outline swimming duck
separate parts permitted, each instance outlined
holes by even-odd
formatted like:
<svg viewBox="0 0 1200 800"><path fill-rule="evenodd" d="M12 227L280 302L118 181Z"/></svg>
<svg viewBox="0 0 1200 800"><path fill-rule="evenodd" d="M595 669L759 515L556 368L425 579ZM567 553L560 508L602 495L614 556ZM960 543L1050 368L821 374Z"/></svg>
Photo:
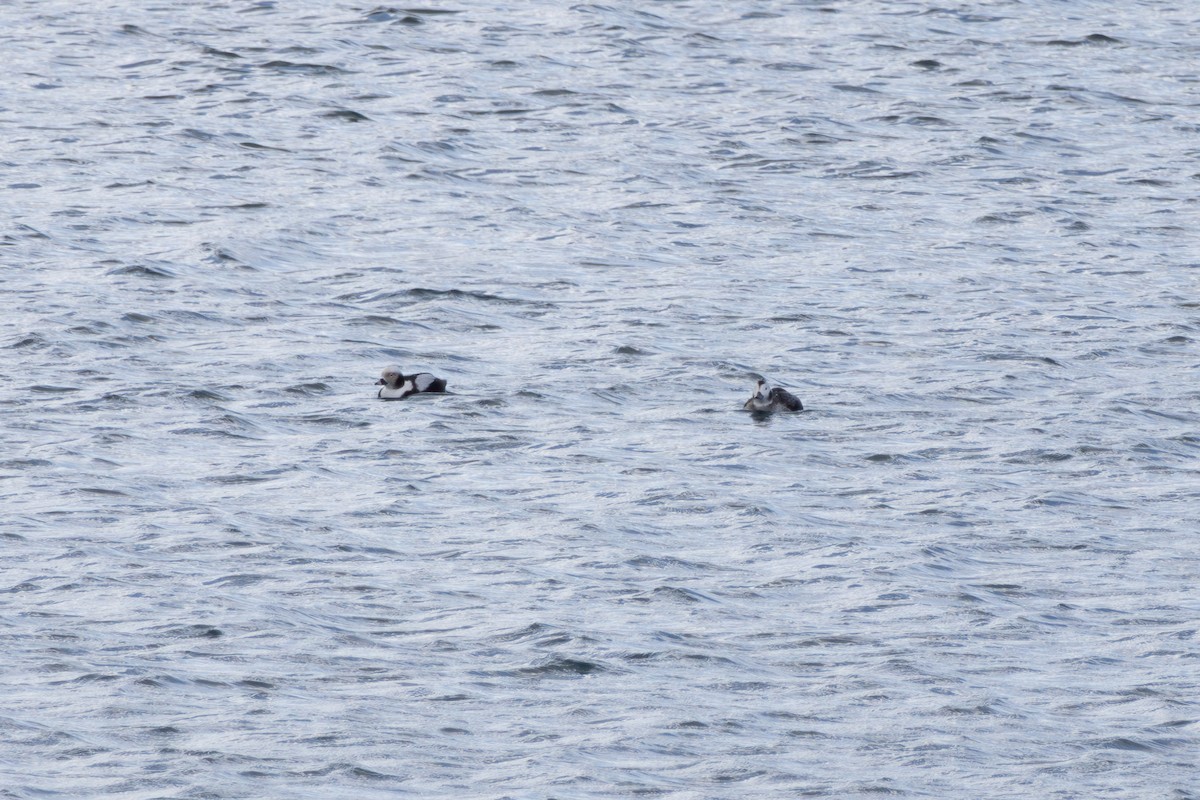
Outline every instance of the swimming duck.
<svg viewBox="0 0 1200 800"><path fill-rule="evenodd" d="M756 393L744 404L744 409L761 412L788 411L803 411L803 406L799 398L782 388L777 387L771 388L764 379L758 378Z"/></svg>
<svg viewBox="0 0 1200 800"><path fill-rule="evenodd" d="M402 399L412 394L426 392L439 393L446 392L446 381L428 373L418 373L411 375L403 375L399 366L388 366L383 370L381 378L375 384L383 387L378 392L377 397L388 400Z"/></svg>

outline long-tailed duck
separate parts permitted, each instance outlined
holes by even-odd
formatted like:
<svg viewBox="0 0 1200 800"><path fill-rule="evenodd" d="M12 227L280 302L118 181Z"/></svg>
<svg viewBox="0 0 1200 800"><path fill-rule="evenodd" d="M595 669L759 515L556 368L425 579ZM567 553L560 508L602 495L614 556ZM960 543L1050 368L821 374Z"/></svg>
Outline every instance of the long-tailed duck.
<svg viewBox="0 0 1200 800"><path fill-rule="evenodd" d="M403 375L399 366L388 366L382 371L382 376L375 384L383 387L378 392L378 397L387 400L395 400L402 399L412 394L426 392L439 393L446 392L446 381L428 373L418 373L411 375Z"/></svg>
<svg viewBox="0 0 1200 800"><path fill-rule="evenodd" d="M764 379L758 378L756 393L744 404L744 409L761 412L788 411L803 411L803 406L799 398L781 387L770 388Z"/></svg>

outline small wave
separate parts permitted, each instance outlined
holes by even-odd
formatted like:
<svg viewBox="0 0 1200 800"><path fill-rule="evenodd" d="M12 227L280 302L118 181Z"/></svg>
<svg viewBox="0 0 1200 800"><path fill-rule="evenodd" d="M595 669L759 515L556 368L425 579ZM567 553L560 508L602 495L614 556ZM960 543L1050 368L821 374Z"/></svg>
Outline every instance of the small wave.
<svg viewBox="0 0 1200 800"><path fill-rule="evenodd" d="M439 299L465 300L502 305L530 305L542 307L553 307L553 303L515 298L474 290L448 289L437 289L417 287L403 290L375 290L339 295L335 299L346 302L382 303L400 300L416 301L441 300Z"/></svg>
<svg viewBox="0 0 1200 800"><path fill-rule="evenodd" d="M178 277L176 271L163 265L136 264L117 267L109 270L106 274L117 276L131 276L158 279L166 279Z"/></svg>
<svg viewBox="0 0 1200 800"><path fill-rule="evenodd" d="M534 677L580 676L601 672L609 671L608 667L599 662L567 657L553 656L533 666L521 668L510 673L517 676Z"/></svg>
<svg viewBox="0 0 1200 800"><path fill-rule="evenodd" d="M340 119L347 122L353 123L370 121L370 118L364 114L350 109L336 109L324 113L320 116L327 118Z"/></svg>
<svg viewBox="0 0 1200 800"><path fill-rule="evenodd" d="M272 60L259 65L262 69L289 72L295 72L318 75L340 75L349 74L348 70L333 65L310 63L301 63L282 60Z"/></svg>
<svg viewBox="0 0 1200 800"><path fill-rule="evenodd" d="M1094 33L1080 39L1050 39L1043 43L1047 46L1066 47L1075 47L1089 45L1105 45L1120 44L1122 40L1102 34Z"/></svg>

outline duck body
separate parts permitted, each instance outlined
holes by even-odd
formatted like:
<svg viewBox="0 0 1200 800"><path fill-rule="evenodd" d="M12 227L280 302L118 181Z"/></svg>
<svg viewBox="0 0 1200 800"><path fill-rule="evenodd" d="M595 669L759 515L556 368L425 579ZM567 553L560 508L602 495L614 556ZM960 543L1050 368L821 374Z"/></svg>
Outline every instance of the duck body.
<svg viewBox="0 0 1200 800"><path fill-rule="evenodd" d="M418 393L445 393L447 382L443 379L437 377L430 373L418 373L410 375L404 375L398 366L389 366L384 369L381 377L375 384L382 387L378 392L377 396L382 399L389 400L399 400Z"/></svg>
<svg viewBox="0 0 1200 800"><path fill-rule="evenodd" d="M744 409L757 412L765 412L788 411L794 412L803 410L802 401L785 389L778 387L769 387L764 379L759 378L757 385L756 393L743 405Z"/></svg>

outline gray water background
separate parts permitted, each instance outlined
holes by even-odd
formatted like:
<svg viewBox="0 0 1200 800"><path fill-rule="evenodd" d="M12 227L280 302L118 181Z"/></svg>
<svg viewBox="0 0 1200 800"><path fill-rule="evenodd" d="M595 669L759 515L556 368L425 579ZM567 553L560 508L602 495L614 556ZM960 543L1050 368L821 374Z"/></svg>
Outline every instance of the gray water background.
<svg viewBox="0 0 1200 800"><path fill-rule="evenodd" d="M1198 283L1197 190L1200 178L1200 5L1162 2L798 2L374 6L337 1L100 3L19 0L1 4L0 313L0 798L794 798L1200 798ZM447 377L453 395L378 402L372 382L389 362ZM762 419L739 410L759 373L795 391L810 410Z"/></svg>

